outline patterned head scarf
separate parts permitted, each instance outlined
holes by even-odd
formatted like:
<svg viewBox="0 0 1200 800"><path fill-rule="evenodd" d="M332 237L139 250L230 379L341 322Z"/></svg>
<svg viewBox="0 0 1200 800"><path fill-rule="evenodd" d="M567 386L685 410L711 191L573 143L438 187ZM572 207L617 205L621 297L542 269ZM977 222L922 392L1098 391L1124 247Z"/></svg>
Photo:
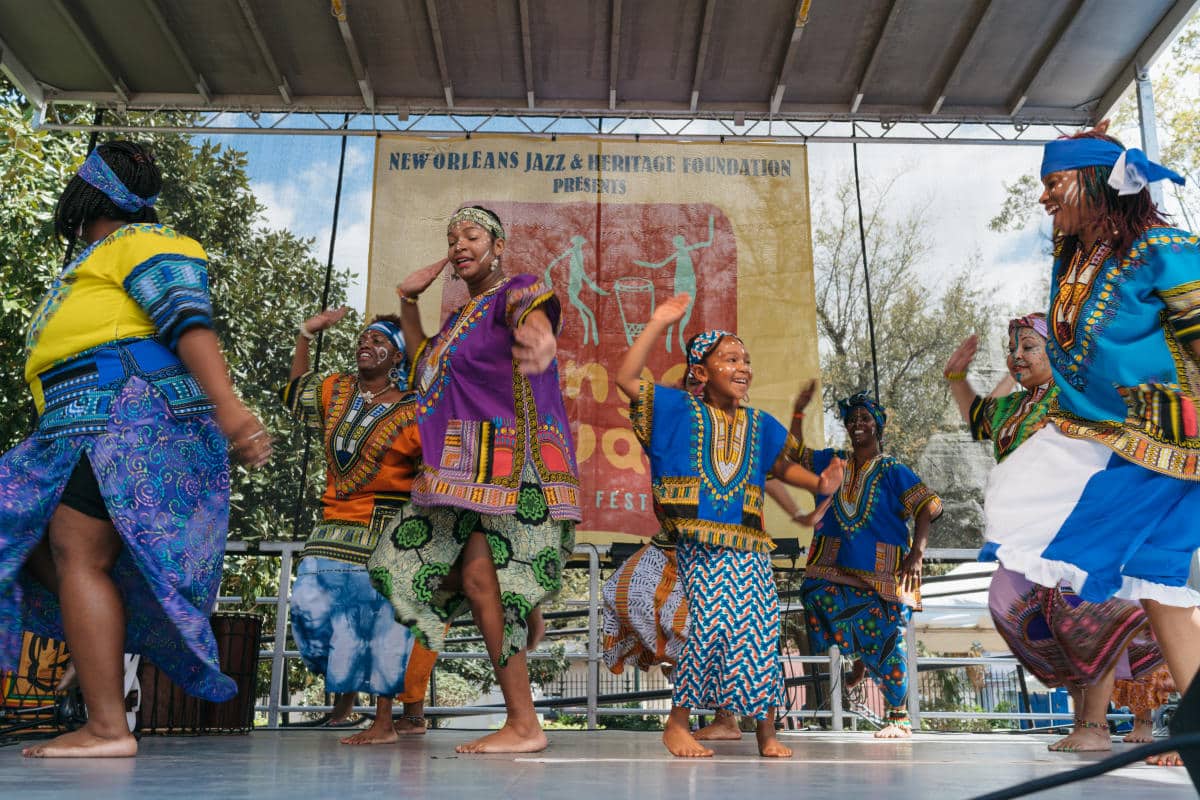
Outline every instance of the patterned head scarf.
<svg viewBox="0 0 1200 800"><path fill-rule="evenodd" d="M97 149L93 149L77 172L78 176L87 183L103 193L120 209L129 213L134 213L144 208L152 207L157 199L157 195L148 198L144 198L129 190L102 157Z"/></svg>
<svg viewBox="0 0 1200 800"><path fill-rule="evenodd" d="M737 338L736 334L726 330L712 329L703 332L693 337L689 344L687 356L687 365L689 369L694 366L702 364L704 360L724 337L730 337Z"/></svg>
<svg viewBox="0 0 1200 800"><path fill-rule="evenodd" d="M878 438L882 438L887 415L885 409L865 391L861 391L849 397L838 401L838 408L841 419L844 424L848 422L851 412L858 407L865 408L875 421L876 425L876 434Z"/></svg>
<svg viewBox="0 0 1200 800"><path fill-rule="evenodd" d="M471 222L489 231L495 239L506 239L504 228L496 216L482 209L471 207L463 207L454 213L447 224L447 230L452 229L455 225L465 221Z"/></svg>
<svg viewBox="0 0 1200 800"><path fill-rule="evenodd" d="M1046 319L1046 315L1041 312L1036 312L1010 320L1008 327L1009 335L1014 337L1020 328L1028 328L1032 330L1044 339L1048 337L1048 331Z"/></svg>

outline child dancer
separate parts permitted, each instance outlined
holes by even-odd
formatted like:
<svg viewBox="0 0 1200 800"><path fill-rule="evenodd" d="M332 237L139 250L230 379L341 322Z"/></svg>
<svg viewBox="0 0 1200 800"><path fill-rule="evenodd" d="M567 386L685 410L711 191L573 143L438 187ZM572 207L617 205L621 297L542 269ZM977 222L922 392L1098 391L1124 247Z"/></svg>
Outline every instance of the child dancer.
<svg viewBox="0 0 1200 800"><path fill-rule="evenodd" d="M752 378L750 359L741 340L728 331L706 331L687 342L688 376L704 387L700 397L639 379L650 351L660 337L683 318L692 298L680 293L659 307L626 356L617 374L617 383L631 401L633 431L648 453L656 512L664 528L678 537L677 559L693 625L676 670L673 706L663 737L665 746L676 757L709 757L714 755L690 734L688 722L692 707L721 708L758 719L758 750L763 757L791 757L791 751L776 740L774 718L784 693L779 649L778 599L768 553L775 546L763 529L763 490L768 475L815 493L830 494L842 481L842 462L833 460L820 478L784 456L795 447L784 427L768 415L742 405Z"/></svg>

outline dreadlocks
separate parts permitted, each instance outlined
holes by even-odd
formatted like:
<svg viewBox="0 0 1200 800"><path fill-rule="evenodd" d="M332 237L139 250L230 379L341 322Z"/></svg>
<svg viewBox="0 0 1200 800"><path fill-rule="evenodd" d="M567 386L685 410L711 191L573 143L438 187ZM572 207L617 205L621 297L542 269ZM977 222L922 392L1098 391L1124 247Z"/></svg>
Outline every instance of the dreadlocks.
<svg viewBox="0 0 1200 800"><path fill-rule="evenodd" d="M145 207L133 212L123 211L102 191L75 174L60 197L55 210L54 221L56 233L73 244L79 227L103 218L133 223L140 222L158 222L157 214L152 207ZM143 198L152 198L162 189L162 175L149 149L142 145L126 141L113 141L98 145L96 151L129 191Z"/></svg>

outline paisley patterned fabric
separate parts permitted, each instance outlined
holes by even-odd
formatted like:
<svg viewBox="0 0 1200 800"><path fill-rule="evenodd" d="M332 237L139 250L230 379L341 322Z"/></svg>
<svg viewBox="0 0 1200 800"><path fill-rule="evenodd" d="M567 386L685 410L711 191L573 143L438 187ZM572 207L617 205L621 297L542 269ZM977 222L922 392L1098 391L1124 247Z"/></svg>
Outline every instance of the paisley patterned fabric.
<svg viewBox="0 0 1200 800"><path fill-rule="evenodd" d="M108 511L124 546L112 573L125 605L127 620L124 650L146 656L189 694L219 702L235 696L237 684L219 671L216 644L209 622L219 587L228 519L229 481L226 442L209 414L182 419L173 416L161 392L138 376L130 376L115 395L106 430L95 434L29 438L0 457L0 667L16 667L23 629L62 640L61 615L57 599L21 568L36 545L41 541L70 474L82 456L90 460Z"/></svg>

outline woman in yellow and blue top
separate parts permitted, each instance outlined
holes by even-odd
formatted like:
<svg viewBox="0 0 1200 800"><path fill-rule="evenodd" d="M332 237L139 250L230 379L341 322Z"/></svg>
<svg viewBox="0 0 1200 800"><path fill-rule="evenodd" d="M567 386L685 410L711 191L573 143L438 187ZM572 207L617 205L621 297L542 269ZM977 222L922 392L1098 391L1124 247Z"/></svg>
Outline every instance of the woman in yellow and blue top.
<svg viewBox="0 0 1200 800"><path fill-rule="evenodd" d="M749 354L736 334L715 329L693 336L686 347L689 378L703 386L701 396L644 381L640 377L650 351L667 329L682 320L692 298L680 293L659 307L626 355L617 374L617 384L630 399L633 430L649 457L655 511L664 529L677 538L677 562L691 616L691 631L674 673L673 706L663 736L665 746L676 757L710 757L714 752L700 744L688 729L691 708L718 708L758 719L758 750L763 757L787 758L792 753L775 738L774 715L783 698L783 680L779 649L779 609L769 554L774 545L763 526L764 483L769 476L812 492L830 493L841 481L841 462L834 458L820 477L788 459L795 446L782 424L761 411L743 406L752 378Z"/></svg>
<svg viewBox="0 0 1200 800"><path fill-rule="evenodd" d="M130 757L138 750L125 721L122 652L145 654L188 693L217 702L236 695L236 683L219 672L216 645L209 621L220 580L229 509L228 443L243 462L256 467L268 459L272 445L262 426L235 395L212 326L205 253L196 242L158 224L153 205L162 185L161 173L148 150L127 141L97 146L64 190L54 215L58 234L88 244L54 279L32 320L26 343L26 375L39 415L35 432L0 458L0 666L16 666L23 629L66 640L90 714L84 727L24 751L34 757Z"/></svg>
<svg viewBox="0 0 1200 800"><path fill-rule="evenodd" d="M835 643L844 655L856 658L878 683L887 705L887 724L875 734L876 738L905 738L911 734L907 710L908 670L905 632L914 607L919 607L921 566L931 524L942 512L942 502L909 467L882 452L881 446L886 416L884 409L863 391L837 403L851 443L851 451L801 447L800 462L814 471L839 458L847 458L846 476L814 534L801 590L811 651L824 654ZM816 383L810 383L796 400L793 435L801 435L803 413L811 399Z"/></svg>

